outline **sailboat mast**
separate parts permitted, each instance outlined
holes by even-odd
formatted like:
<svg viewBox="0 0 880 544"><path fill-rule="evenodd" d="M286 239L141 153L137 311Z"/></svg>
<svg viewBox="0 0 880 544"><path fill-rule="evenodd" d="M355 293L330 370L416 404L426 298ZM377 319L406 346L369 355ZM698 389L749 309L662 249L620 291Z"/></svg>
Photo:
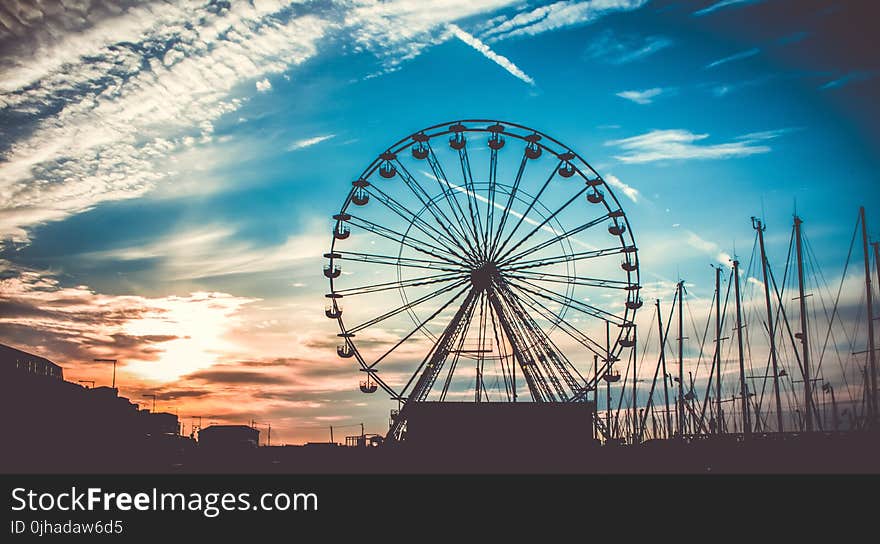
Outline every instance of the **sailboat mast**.
<svg viewBox="0 0 880 544"><path fill-rule="evenodd" d="M865 274L866 295L868 334L868 348L870 371L870 386L868 403L869 413L869 425L873 427L877 421L877 396L876 363L872 290L870 270L870 261L868 249L868 244L867 231L864 207L860 207L860 215L863 243Z"/></svg>
<svg viewBox="0 0 880 544"><path fill-rule="evenodd" d="M662 322L662 317L659 298L656 302L658 317L658 324L660 343L660 359L662 367L664 390L664 403L665 413L666 431L667 437L672 427L671 416L669 409L669 399L667 378L668 379L665 355L665 340Z"/></svg>
<svg viewBox="0 0 880 544"><path fill-rule="evenodd" d="M878 282L880 282L880 242L872 242L871 245L873 249L875 266L875 270L877 275Z"/></svg>
<svg viewBox="0 0 880 544"><path fill-rule="evenodd" d="M769 336L769 344L771 355L773 378L774 392L776 404L777 426L777 432L784 432L784 428L782 408L778 377L779 375L777 351L775 341L775 327L773 317L770 294L770 288L768 276L768 270L769 264L766 256L763 233L767 226L762 224L761 220L753 218L753 227L757 230L761 255L765 300L767 316L767 324Z"/></svg>
<svg viewBox="0 0 880 544"><path fill-rule="evenodd" d="M740 377L741 398L742 402L743 430L744 438L750 438L751 432L751 421L749 405L748 392L746 381L744 363L743 337L742 330L743 328L742 319L740 289L739 280L739 260L733 260L733 270L736 301L736 318L737 322L736 326L738 343L738 350Z"/></svg>
<svg viewBox="0 0 880 544"><path fill-rule="evenodd" d="M801 329L800 337L803 347L804 407L804 415L805 429L808 433L813 430L812 395L812 385L810 371L807 314L804 286L803 254L801 228L802 220L797 216L795 216L794 223L796 242L796 250L799 288L799 294Z"/></svg>
<svg viewBox="0 0 880 544"><path fill-rule="evenodd" d="M679 329L678 346L678 379L679 385L677 407L677 417L679 438L683 440L685 431L684 418L685 413L684 406L684 394L683 390L684 386L683 373L683 287L684 281L680 281L678 285L678 325Z"/></svg>
<svg viewBox="0 0 880 544"><path fill-rule="evenodd" d="M716 314L715 331L715 361L716 377L715 381L716 391L716 433L721 434L723 414L722 409L722 402L721 371L720 367L721 363L721 304L720 299L721 287L721 267L715 267Z"/></svg>
<svg viewBox="0 0 880 544"><path fill-rule="evenodd" d="M611 391L610 380L612 365L613 365L612 356L610 349L610 322L606 322L606 356L605 360L606 364L606 373L604 377L606 384L606 427L609 439L614 437L614 433L611 424Z"/></svg>
<svg viewBox="0 0 880 544"><path fill-rule="evenodd" d="M639 417L637 403L637 327L633 323L633 330L632 369L632 420L633 424L632 431L632 443L634 444L638 443L639 431Z"/></svg>

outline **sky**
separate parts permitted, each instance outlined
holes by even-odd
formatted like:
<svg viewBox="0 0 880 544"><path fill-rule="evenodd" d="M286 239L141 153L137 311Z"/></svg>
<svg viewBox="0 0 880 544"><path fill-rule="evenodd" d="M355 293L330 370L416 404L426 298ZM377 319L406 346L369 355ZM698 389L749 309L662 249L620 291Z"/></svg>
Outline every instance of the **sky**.
<svg viewBox="0 0 880 544"><path fill-rule="evenodd" d="M854 308L860 302L859 282L844 278L843 269L860 204L866 206L869 236L880 239L876 176L880 162L877 37L871 26L877 10L869 1L761 0L575 0L547 2L493 0L244 2L10 1L0 9L0 341L48 357L65 367L65 377L109 386L111 369L93 358L116 357L120 392L145 406L155 393L158 409L178 413L188 429L194 415L208 422L272 424L273 443L327 439L330 424L343 434L386 431L388 410L397 406L385 394L361 395L357 366L335 356L337 324L323 316L327 281L322 272L333 222L356 177L389 145L425 127L461 119L497 119L533 127L575 149L604 178L626 211L639 252L645 325L655 298L670 302L675 282L684 278L699 323L712 295L715 265L729 267L732 256L749 263L755 236L750 217L764 218L769 261L783 270L794 212L801 216L817 265L822 267L831 298L839 287ZM742 277L750 285L762 285L754 268Z"/></svg>

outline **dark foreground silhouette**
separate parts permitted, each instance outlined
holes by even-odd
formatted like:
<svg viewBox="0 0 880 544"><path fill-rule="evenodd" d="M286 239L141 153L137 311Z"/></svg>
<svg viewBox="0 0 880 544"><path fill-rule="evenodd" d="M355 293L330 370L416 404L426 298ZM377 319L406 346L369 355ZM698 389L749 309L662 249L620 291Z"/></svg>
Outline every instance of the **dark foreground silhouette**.
<svg viewBox="0 0 880 544"><path fill-rule="evenodd" d="M0 473L325 473L353 474L384 473L784 473L880 473L880 435L875 431L771 435L728 435L684 441L675 440L651 441L635 446L601 446L591 435L595 410L591 403L560 405L468 403L426 403L408 414L408 440L372 447L369 440L354 441L356 448L322 442L297 446L257 447L259 431L246 426L216 426L203 429L201 442L179 435L177 415L144 411L109 387L87 388L63 380L61 368L47 360L0 345L0 378L5 387L0 399L0 415L5 435L0 454Z"/></svg>

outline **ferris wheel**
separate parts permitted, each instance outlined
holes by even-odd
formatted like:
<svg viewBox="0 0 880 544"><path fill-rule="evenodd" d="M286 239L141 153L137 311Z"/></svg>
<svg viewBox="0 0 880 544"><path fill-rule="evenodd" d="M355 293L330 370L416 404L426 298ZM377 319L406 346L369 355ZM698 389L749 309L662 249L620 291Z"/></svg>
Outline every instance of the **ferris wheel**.
<svg viewBox="0 0 880 544"><path fill-rule="evenodd" d="M621 359L621 351L634 346L634 314L640 306L638 253L627 216L606 181L575 152L550 136L521 125L490 120L464 120L421 129L388 147L358 177L333 218L332 239L323 272L330 285L325 316L338 321L340 342L336 352L343 361L353 361L364 374L359 387L364 394L385 391L402 406L388 436L401 432L408 404L427 401L514 402L580 402L603 380L610 382L620 378L613 364Z"/></svg>

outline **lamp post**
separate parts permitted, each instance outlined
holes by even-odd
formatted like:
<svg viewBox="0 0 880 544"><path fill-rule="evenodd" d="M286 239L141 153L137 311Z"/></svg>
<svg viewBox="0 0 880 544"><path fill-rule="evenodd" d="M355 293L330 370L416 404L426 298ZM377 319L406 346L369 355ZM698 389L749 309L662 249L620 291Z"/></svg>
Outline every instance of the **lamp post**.
<svg viewBox="0 0 880 544"><path fill-rule="evenodd" d="M117 359L100 358L96 358L92 360L95 362L104 362L113 363L113 372L112 383L111 388L115 388L116 369Z"/></svg>
<svg viewBox="0 0 880 544"><path fill-rule="evenodd" d="M268 447L271 446L271 423L263 423L252 420L252 427L255 428L259 425L263 425L263 424L267 425L267 442L266 446Z"/></svg>

